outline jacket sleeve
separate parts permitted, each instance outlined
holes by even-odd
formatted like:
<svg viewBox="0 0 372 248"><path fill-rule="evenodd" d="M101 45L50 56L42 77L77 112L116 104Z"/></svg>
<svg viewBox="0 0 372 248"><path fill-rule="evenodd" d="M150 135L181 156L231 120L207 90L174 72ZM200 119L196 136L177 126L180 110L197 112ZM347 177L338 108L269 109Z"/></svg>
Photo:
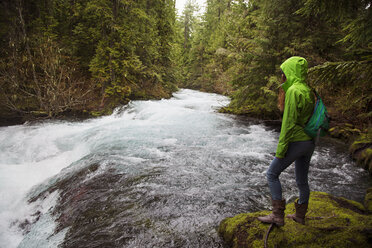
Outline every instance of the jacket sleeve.
<svg viewBox="0 0 372 248"><path fill-rule="evenodd" d="M276 157L279 158L284 158L288 148L289 141L290 141L293 134L294 128L296 125L297 120L298 116L298 109L299 97L297 93L296 95L296 91L291 88L287 90L285 98L285 106L283 116L281 129L278 146L277 145Z"/></svg>

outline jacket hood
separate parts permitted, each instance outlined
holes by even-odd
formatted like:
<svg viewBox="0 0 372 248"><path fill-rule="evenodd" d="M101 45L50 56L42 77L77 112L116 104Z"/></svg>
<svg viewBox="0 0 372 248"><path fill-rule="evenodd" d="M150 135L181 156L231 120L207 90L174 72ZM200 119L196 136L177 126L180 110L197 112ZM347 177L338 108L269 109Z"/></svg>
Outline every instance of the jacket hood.
<svg viewBox="0 0 372 248"><path fill-rule="evenodd" d="M280 67L284 73L287 79L285 83L281 86L286 93L288 89L288 88L292 86L295 83L305 83L306 81L308 67L308 63L305 58L300 57L296 56L294 56L289 58L284 62L282 63Z"/></svg>

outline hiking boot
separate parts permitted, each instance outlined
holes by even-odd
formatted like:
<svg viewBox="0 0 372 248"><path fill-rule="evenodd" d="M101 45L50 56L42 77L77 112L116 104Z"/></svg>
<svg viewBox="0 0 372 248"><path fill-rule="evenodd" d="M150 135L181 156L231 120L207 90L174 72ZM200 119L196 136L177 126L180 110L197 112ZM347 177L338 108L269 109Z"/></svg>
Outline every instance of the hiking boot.
<svg viewBox="0 0 372 248"><path fill-rule="evenodd" d="M272 213L266 216L260 217L258 217L258 220L265 223L273 223L279 226L283 226L284 224L284 215L285 205L285 201L284 199L282 200L272 200L272 204L273 208Z"/></svg>
<svg viewBox="0 0 372 248"><path fill-rule="evenodd" d="M295 214L290 214L285 217L292 219L297 222L301 224L305 225L305 217L308 207L308 203L304 204L298 204L298 199L295 203L295 207L296 211Z"/></svg>

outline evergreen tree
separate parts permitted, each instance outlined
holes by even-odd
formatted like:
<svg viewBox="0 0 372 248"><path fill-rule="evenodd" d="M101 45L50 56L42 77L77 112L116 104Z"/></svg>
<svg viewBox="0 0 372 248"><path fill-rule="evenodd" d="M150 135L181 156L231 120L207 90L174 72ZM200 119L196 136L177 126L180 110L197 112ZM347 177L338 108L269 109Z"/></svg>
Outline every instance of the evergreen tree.
<svg viewBox="0 0 372 248"><path fill-rule="evenodd" d="M88 108L97 110L99 106L111 108L130 99L168 96L176 89L174 85L176 78L175 66L171 59L175 25L175 11L174 0L142 0L138 1L96 0L82 1L52 0L6 1L1 2L1 13L0 26L5 28L1 35L1 45L0 52L3 56L0 65L0 80L2 109L9 112L16 111L22 115L36 113L45 113L50 116L73 110L83 111Z"/></svg>
<svg viewBox="0 0 372 248"><path fill-rule="evenodd" d="M179 37L178 40L180 46L179 53L179 67L181 71L182 76L182 80L181 87L192 87L189 81L190 79L189 72L190 74L190 66L192 66L191 55L190 53L191 51L193 36L195 29L198 24L198 20L196 16L196 11L198 10L198 6L193 0L188 0L185 5L181 17L179 18L177 26L178 26Z"/></svg>

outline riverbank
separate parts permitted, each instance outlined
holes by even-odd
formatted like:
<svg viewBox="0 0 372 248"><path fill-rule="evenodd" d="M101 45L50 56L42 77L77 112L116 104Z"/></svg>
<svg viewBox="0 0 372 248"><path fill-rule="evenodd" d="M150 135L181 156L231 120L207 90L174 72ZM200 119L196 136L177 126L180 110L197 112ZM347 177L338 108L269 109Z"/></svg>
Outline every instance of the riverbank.
<svg viewBox="0 0 372 248"><path fill-rule="evenodd" d="M372 177L372 128L362 130L349 123L343 123L332 127L329 131L330 136L337 139L341 140L347 144L348 144L350 156L356 161L357 165L367 170Z"/></svg>
<svg viewBox="0 0 372 248"><path fill-rule="evenodd" d="M141 89L134 90L127 98L107 97L101 98L96 91L95 99L84 105L79 105L66 111L60 113L56 115L50 115L45 111L36 109L20 112L13 111L2 106L0 106L0 127L5 126L20 125L26 122L30 122L46 120L59 120L78 121L112 114L114 109L120 106L127 105L132 100L153 100L168 99L172 97L172 94L179 89L174 85L170 87L166 87L160 84L157 84L152 87L144 87Z"/></svg>
<svg viewBox="0 0 372 248"><path fill-rule="evenodd" d="M339 197L335 197L329 194L321 192L311 192L308 211L305 226L286 218L284 227L278 227L274 226L267 238L267 246L265 246L265 241L268 229L270 225L264 224L257 220L257 216L263 216L269 214L268 210L250 213L243 213L231 218L227 218L222 221L219 227L219 233L226 244L230 247L244 247L248 248L252 247L340 247L369 247L372 240L372 229L371 200L372 188L367 193L364 207L361 203ZM290 214L294 212L294 204L293 202L286 205L286 209L285 214Z"/></svg>

